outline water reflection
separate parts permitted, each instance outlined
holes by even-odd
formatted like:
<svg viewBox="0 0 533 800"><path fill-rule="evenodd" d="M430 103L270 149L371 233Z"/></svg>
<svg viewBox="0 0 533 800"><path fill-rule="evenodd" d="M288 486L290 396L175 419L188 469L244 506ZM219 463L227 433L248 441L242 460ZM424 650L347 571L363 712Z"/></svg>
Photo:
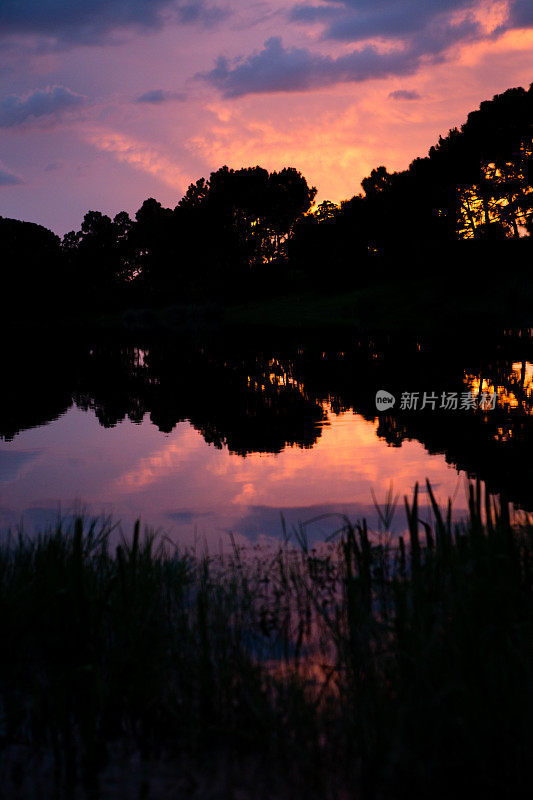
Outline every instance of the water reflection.
<svg viewBox="0 0 533 800"><path fill-rule="evenodd" d="M379 491L394 477L397 491L408 491L416 479L431 478L443 497L457 492L458 471L486 481L490 492L504 492L514 503L533 510L529 451L532 440L533 376L533 341L530 334L508 332L498 337L483 334L475 341L351 337L325 340L323 335L241 340L243 336L211 337L146 336L132 340L109 335L65 342L60 336L27 348L10 349L4 356L4 390L0 399L0 522L11 522L24 510L54 509L78 496L96 510L112 510L126 520L139 513L152 523L181 530L236 531L247 537L279 529L280 508L294 521L328 509L373 515L370 486ZM399 398L403 392L497 391L498 401L494 412L438 409L375 411L376 390L385 389Z"/></svg>

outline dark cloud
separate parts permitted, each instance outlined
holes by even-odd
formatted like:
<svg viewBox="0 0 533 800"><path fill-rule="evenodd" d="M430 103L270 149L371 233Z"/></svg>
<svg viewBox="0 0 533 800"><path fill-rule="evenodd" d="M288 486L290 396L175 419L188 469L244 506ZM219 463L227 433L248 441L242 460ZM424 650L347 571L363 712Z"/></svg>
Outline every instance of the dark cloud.
<svg viewBox="0 0 533 800"><path fill-rule="evenodd" d="M487 35L472 11L473 0L357 0L326 0L320 5L298 4L291 10L290 20L300 22L319 22L323 24L322 40L340 40L352 43L356 48L350 53L334 58L306 48L285 48L279 37L269 39L262 50L231 62L221 56L211 71L200 76L216 87L227 97L235 97L251 93L286 92L317 88L343 81L359 81L414 73L422 63L438 63L445 59L451 46L479 40ZM516 0L515 11L527 16L533 1ZM393 49L378 48L368 40L385 39L393 44Z"/></svg>
<svg viewBox="0 0 533 800"><path fill-rule="evenodd" d="M354 42L363 41L370 38L401 38L410 37L430 28L434 29L444 24L452 12L463 11L467 15L469 10L476 4L476 0L394 0L326 0L320 5L296 4L289 13L290 19L301 23L311 23L322 22L324 26L323 38ZM533 25L533 0L509 0L509 19L501 25L499 32L516 27L527 27Z"/></svg>
<svg viewBox="0 0 533 800"><path fill-rule="evenodd" d="M24 182L20 178L13 174L6 171L0 167L0 186L7 186L20 185ZM1 467L0 472L1 474Z"/></svg>
<svg viewBox="0 0 533 800"><path fill-rule="evenodd" d="M224 57L219 58L214 69L199 76L220 90L225 97L236 97L252 93L287 92L318 88L342 81L356 82L385 77L411 74L416 71L422 58L428 55L438 59L444 49L457 34L456 29L418 38L415 44L384 53L369 45L337 58L315 53L306 48L284 48L280 37L274 37L265 42L264 49L232 64Z"/></svg>
<svg viewBox="0 0 533 800"><path fill-rule="evenodd" d="M412 101L417 100L421 98L420 94L415 90L407 90L399 89L388 94L389 98L396 100L401 100Z"/></svg>
<svg viewBox="0 0 533 800"><path fill-rule="evenodd" d="M511 6L511 21L514 26L519 27L526 27L533 26L533 4L532 0L515 0Z"/></svg>
<svg viewBox="0 0 533 800"><path fill-rule="evenodd" d="M295 6L291 13L291 19L302 22L313 22L320 21L327 25L322 38L356 42L371 38L396 38L410 36L424 30L427 26L440 23L452 12L472 6L472 0L402 0L381 0L381 2L372 2L368 0L345 0L336 4L327 3L322 6L312 6L301 4Z"/></svg>
<svg viewBox="0 0 533 800"><path fill-rule="evenodd" d="M0 128L13 127L35 119L45 117L58 116L65 112L81 107L86 101L85 97L61 86L55 86L37 90L27 96L9 95L0 101Z"/></svg>
<svg viewBox="0 0 533 800"><path fill-rule="evenodd" d="M311 23L322 22L324 23L339 18L344 9L342 7L334 5L326 5L318 6L303 4L298 4L293 7L289 13L289 19L294 22Z"/></svg>
<svg viewBox="0 0 533 800"><path fill-rule="evenodd" d="M135 103L156 104L160 104L172 101L177 101L181 102L186 100L186 94L183 92L173 92L160 89L156 89L145 92L135 99Z"/></svg>
<svg viewBox="0 0 533 800"><path fill-rule="evenodd" d="M160 28L164 21L170 19L176 22L212 24L225 16L227 12L219 6L209 4L207 0L0 0L0 32L3 37L11 35L33 35L51 40L57 47L66 47L77 44L97 44L113 40L115 32L122 29L150 30Z"/></svg>

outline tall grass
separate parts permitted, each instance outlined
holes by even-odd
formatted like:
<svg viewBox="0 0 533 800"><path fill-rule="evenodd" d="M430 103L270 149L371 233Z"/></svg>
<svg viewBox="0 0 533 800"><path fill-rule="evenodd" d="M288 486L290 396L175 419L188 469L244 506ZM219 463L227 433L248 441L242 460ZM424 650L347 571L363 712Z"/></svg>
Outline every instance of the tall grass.
<svg viewBox="0 0 533 800"><path fill-rule="evenodd" d="M168 797L158 784L158 773L170 770L175 786L194 763L199 776L206 765L218 764L218 778L171 796L232 797L237 782L243 797L392 798L453 796L461 789L474 796L517 797L529 790L533 703L532 526L511 523L508 508L471 485L469 515L464 523L452 524L451 506L441 511L428 482L432 522L419 520L418 487L405 503L409 537L394 544L370 534L364 521L354 525L346 520L330 548L310 549L302 527L294 545L287 535L276 552L241 552L215 557L183 553L135 526L132 538L112 547L112 525L78 519L35 537L15 536L0 545L0 785L9 797ZM106 777L118 762L150 765L141 785L128 794L128 769L113 790Z"/></svg>

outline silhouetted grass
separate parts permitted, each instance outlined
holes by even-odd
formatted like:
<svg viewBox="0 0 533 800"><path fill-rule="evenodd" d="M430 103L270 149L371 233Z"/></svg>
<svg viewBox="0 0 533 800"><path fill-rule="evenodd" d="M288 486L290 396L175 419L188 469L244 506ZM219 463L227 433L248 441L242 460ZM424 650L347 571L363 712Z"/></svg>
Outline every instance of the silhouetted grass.
<svg viewBox="0 0 533 800"><path fill-rule="evenodd" d="M470 514L465 524L452 524L450 509L440 510L427 484L434 515L431 523L419 521L417 488L405 503L409 537L393 544L383 535L369 534L365 521L354 525L345 519L334 544L314 549L307 544L305 525L295 532L296 547L286 534L277 551L239 550L223 557L181 553L164 540L135 529L131 540L112 547L112 525L78 520L33 538L18 535L0 546L0 730L2 754L0 784L8 797L355 797L360 798L451 797L461 789L474 797L524 797L530 784L533 655L532 646L532 525L511 523L506 504L482 497L479 486L470 488ZM391 503L381 517L390 521Z"/></svg>

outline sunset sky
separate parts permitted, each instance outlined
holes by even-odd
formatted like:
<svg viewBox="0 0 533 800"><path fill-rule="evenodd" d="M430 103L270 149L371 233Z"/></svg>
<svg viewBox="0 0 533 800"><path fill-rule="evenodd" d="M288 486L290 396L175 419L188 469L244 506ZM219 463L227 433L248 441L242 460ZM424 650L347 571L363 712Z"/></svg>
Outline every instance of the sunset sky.
<svg viewBox="0 0 533 800"><path fill-rule="evenodd" d="M190 182L225 164L235 168L259 164L271 170L289 166L297 167L319 191L317 199L341 200L358 192L361 179L380 163L392 169L404 168L481 102L512 86L528 86L533 80L533 0L499 0L473 3L466 0L274 0L247 3L233 0L0 0L0 215L39 222L61 234L80 225L84 212L94 208L112 215L123 209L133 213L149 195L174 207Z"/></svg>

